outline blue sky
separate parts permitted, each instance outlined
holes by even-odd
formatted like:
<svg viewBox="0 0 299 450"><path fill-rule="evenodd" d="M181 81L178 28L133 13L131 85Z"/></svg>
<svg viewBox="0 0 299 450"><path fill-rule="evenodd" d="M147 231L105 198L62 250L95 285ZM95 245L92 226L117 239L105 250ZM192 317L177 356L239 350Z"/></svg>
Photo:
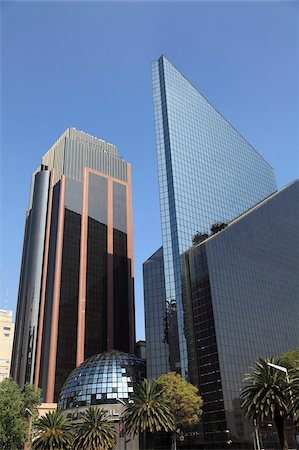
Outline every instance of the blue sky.
<svg viewBox="0 0 299 450"><path fill-rule="evenodd" d="M1 170L2 206L0 308L5 306L4 300L8 289L8 308L15 310L21 257L25 214L28 203L31 174L40 162L41 157L67 127L74 127L117 145L121 156L133 165L133 198L136 289L137 338L144 338L142 279L142 264L161 244L151 80L151 62L163 53L267 160L274 167L279 188L298 176L298 2L41 2L1 2L2 20L1 65L2 69Z"/></svg>

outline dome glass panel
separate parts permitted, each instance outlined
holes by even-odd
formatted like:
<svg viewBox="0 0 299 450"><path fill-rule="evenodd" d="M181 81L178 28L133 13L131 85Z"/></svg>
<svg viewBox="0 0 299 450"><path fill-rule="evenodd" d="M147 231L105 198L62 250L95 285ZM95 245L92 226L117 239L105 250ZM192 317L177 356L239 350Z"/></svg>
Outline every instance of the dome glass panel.
<svg viewBox="0 0 299 450"><path fill-rule="evenodd" d="M143 360L132 354L123 353L118 351L111 351L93 356L85 361L71 373L63 385L58 402L58 409L63 410L77 407L104 404L109 404L118 403L119 399L124 400L128 399L133 391L134 385L140 381L145 375L145 364Z"/></svg>

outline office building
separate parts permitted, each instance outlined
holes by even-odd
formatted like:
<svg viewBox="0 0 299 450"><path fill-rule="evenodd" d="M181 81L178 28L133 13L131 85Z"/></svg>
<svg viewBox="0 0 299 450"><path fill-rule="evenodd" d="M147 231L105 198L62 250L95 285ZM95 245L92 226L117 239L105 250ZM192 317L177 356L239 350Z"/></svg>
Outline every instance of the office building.
<svg viewBox="0 0 299 450"><path fill-rule="evenodd" d="M136 342L135 347L135 355L140 358L144 360L145 362L146 358L146 343L144 340L140 340Z"/></svg>
<svg viewBox="0 0 299 450"><path fill-rule="evenodd" d="M184 327L184 316L182 302L180 254L189 248L197 231L203 234L209 232L211 226L216 223L227 223L277 190L273 169L251 146L165 57L161 56L158 60L153 62L152 72L153 80L153 92L156 134L163 254L163 266L165 286L164 303L164 313L167 317L166 334L170 349L170 368L181 372L184 377L188 378L187 348ZM165 342L156 339L150 329L155 323L155 310L151 309L152 314L147 317L146 337L148 350L147 365L148 370L154 366L156 375L165 371L165 367L169 362L164 348ZM146 287L145 298L146 310L150 311L154 286L150 288ZM158 368L155 354L165 355L164 361L160 360ZM159 285L157 297L163 298ZM160 336L164 332L160 326ZM149 267L146 261L145 270Z"/></svg>
<svg viewBox="0 0 299 450"><path fill-rule="evenodd" d="M147 367L147 376L154 379L158 378L162 373L167 373L169 366L169 350L166 320L165 287L163 255L163 250L161 246L148 260L144 262L143 267L144 305L147 355L146 359L149 363Z"/></svg>
<svg viewBox="0 0 299 450"><path fill-rule="evenodd" d="M4 378L8 378L10 374L11 359L12 355L12 350L14 334L14 327L15 325L13 321L13 312L8 310L2 310L1 308L0 313L0 383Z"/></svg>
<svg viewBox="0 0 299 450"><path fill-rule="evenodd" d="M244 376L258 359L274 356L278 357L287 351L298 349L299 335L299 280L298 276L299 254L299 179L272 195L236 219L229 223L227 227L191 248L181 256L182 263L184 320L188 354L188 371L190 380L199 387L204 401L204 412L202 420L204 432L205 449L227 448L227 442L232 441L232 448L245 448L252 447L252 431L244 419L241 408L240 391ZM281 448L275 430L266 424L265 429L260 429L261 439L265 448ZM289 442L290 448L295 448L294 433L290 433Z"/></svg>
<svg viewBox="0 0 299 450"><path fill-rule="evenodd" d="M12 377L22 385L28 381L42 388L43 400L50 403L56 400L64 381L74 368L92 355L115 348L121 351L134 353L135 340L133 280L132 206L131 195L131 166L120 158L116 147L101 140L72 128L66 130L58 140L42 158L42 164L33 174L29 208L27 213L18 300L12 371Z"/></svg>

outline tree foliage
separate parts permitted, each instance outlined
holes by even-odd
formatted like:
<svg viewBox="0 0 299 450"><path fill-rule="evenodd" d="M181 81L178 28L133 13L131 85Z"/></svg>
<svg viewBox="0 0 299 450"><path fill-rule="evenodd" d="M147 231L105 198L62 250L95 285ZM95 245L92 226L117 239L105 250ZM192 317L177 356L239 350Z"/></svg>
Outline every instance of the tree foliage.
<svg viewBox="0 0 299 450"><path fill-rule="evenodd" d="M198 231L197 231L193 237L192 240L192 244L194 245L198 244L202 242L210 236L206 233L202 233Z"/></svg>
<svg viewBox="0 0 299 450"><path fill-rule="evenodd" d="M31 385L26 385L22 391L18 384L7 378L0 383L0 449L15 449L21 447L27 439L28 433L28 415L26 412L26 408L30 410L32 414L34 414L38 405L40 404L40 391Z"/></svg>
<svg viewBox="0 0 299 450"><path fill-rule="evenodd" d="M213 223L210 228L211 232L211 235L215 234L227 227L227 224L223 222L215 222L217 223Z"/></svg>
<svg viewBox="0 0 299 450"><path fill-rule="evenodd" d="M289 370L295 370L299 371L299 349L291 351L289 351L283 354L280 359L279 364L285 367Z"/></svg>
<svg viewBox="0 0 299 450"><path fill-rule="evenodd" d="M290 411L291 407L290 386L288 385L285 373L268 365L269 362L273 364L279 365L280 361L274 358L269 358L265 359L260 359L250 373L246 374L244 380L246 386L242 389L241 396L243 400L242 405L245 409L245 417L254 419L259 423L265 420L274 420L282 449L287 450L288 446L285 431L285 421Z"/></svg>
<svg viewBox="0 0 299 450"><path fill-rule="evenodd" d="M288 371L288 375L290 383L291 408L291 418L295 427L295 428L299 430L299 349L297 350L289 351L283 354L280 359L279 362L280 365L286 367Z"/></svg>
<svg viewBox="0 0 299 450"><path fill-rule="evenodd" d="M72 448L72 441L73 437L71 429L71 424L67 417L60 412L52 411L39 418L34 425L34 436L32 442L32 449L37 450L64 450Z"/></svg>
<svg viewBox="0 0 299 450"><path fill-rule="evenodd" d="M133 435L147 431L151 433L162 430L167 432L175 430L175 421L173 415L170 410L168 402L163 394L162 389L154 380L144 379L136 388L130 400L125 407L124 414L125 426L129 433Z"/></svg>
<svg viewBox="0 0 299 450"><path fill-rule="evenodd" d="M292 373L291 376L290 392L291 398L291 414L293 423L296 429L299 430L299 375L297 370L296 372Z"/></svg>
<svg viewBox="0 0 299 450"><path fill-rule="evenodd" d="M74 430L76 436L73 445L73 449L78 450L88 449L89 450L104 450L114 448L116 441L116 430L114 424L107 419L107 412L98 407L93 407L84 412L81 422L75 425Z"/></svg>
<svg viewBox="0 0 299 450"><path fill-rule="evenodd" d="M197 231L193 237L192 240L192 244L195 245L200 243L207 239L209 237L221 231L227 227L227 224L223 222L216 222L212 224L210 228L210 235L209 233L201 232Z"/></svg>
<svg viewBox="0 0 299 450"><path fill-rule="evenodd" d="M24 405L25 407L34 413L36 411L37 413L37 408L41 403L41 393L40 389L35 388L34 385L30 384L26 384L22 392L23 393Z"/></svg>
<svg viewBox="0 0 299 450"><path fill-rule="evenodd" d="M175 419L176 427L180 426L185 427L190 427L197 424L200 420L202 412L203 399L199 396L197 388L191 384L183 380L181 376L174 372L170 372L161 376L160 376L157 382L162 389L164 394L168 399L169 403L169 407Z"/></svg>

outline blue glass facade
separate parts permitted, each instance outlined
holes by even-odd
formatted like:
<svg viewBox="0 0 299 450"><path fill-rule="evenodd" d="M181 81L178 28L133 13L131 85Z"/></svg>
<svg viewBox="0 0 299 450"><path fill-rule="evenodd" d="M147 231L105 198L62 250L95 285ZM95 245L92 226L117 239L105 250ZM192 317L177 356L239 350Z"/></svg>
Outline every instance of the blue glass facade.
<svg viewBox="0 0 299 450"><path fill-rule="evenodd" d="M256 359L282 355L286 351L297 349L299 340L299 280L298 275L299 253L299 237L298 233L299 219L299 181L297 180L268 198L229 224L227 228L210 237L202 243L190 249L182 255L183 295L185 325L188 353L188 369L191 381L200 386L200 392L204 401L203 428L206 449L226 448L228 439L232 441L232 448L252 448L252 430L243 417L240 398L243 377L255 363ZM280 448L275 429L266 425L260 429L261 440L264 444L264 448ZM294 433L290 433L289 440L290 448L295 448Z"/></svg>
<svg viewBox="0 0 299 450"><path fill-rule="evenodd" d="M163 250L161 246L143 265L144 295L146 342L146 359L152 362L147 369L147 378L158 378L161 374L169 371L169 352L168 339L166 327L166 316L165 287L163 256Z"/></svg>
<svg viewBox="0 0 299 450"><path fill-rule="evenodd" d="M214 222L228 222L275 191L276 185L273 169L223 117L186 79L165 57L161 56L152 66L153 92L156 134L162 234L165 280L166 304L171 306L170 318L176 313L178 330L174 332L175 322L169 323L170 334L169 339L171 354L176 353L171 369L181 370L183 376L188 377L187 350L184 329L184 314L182 309L180 254L191 246L193 237L197 231L206 233ZM179 344L179 353L175 350L177 340ZM155 363L148 358L148 365Z"/></svg>

